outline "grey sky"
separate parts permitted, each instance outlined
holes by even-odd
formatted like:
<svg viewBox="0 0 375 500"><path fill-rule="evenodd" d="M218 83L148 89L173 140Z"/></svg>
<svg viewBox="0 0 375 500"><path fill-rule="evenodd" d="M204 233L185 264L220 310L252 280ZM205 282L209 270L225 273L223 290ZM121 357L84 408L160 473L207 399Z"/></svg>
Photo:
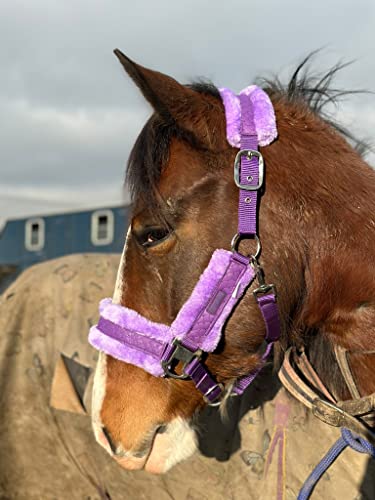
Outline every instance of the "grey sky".
<svg viewBox="0 0 375 500"><path fill-rule="evenodd" d="M317 69L323 69L341 59L357 59L356 63L343 72L338 83L347 88L367 88L375 91L375 0L317 0L310 2L287 0L175 1L169 0L0 0L0 218L113 203L121 201L124 168L130 148L150 111L148 107L124 73L111 51L117 47L141 64L168 73L184 83L201 76L209 78L216 84L239 90L251 82L257 74L286 73L309 51L325 46L327 50L315 60ZM375 128L374 96L353 97L341 106L338 116L360 134L371 139Z"/></svg>

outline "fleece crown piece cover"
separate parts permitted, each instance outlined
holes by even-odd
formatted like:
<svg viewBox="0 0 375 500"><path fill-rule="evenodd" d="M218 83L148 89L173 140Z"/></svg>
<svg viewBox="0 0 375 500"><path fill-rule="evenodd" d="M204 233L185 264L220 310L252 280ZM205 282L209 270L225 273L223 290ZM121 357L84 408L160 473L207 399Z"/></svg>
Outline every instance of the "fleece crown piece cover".
<svg viewBox="0 0 375 500"><path fill-rule="evenodd" d="M260 146L266 146L272 143L277 137L276 117L272 103L267 93L254 84L245 88L237 96L230 88L220 88L219 91L224 105L226 118L226 127L227 139L230 145L237 148L241 148L241 129L242 119L241 112L240 95L245 95L250 99L253 112L253 120L258 141Z"/></svg>

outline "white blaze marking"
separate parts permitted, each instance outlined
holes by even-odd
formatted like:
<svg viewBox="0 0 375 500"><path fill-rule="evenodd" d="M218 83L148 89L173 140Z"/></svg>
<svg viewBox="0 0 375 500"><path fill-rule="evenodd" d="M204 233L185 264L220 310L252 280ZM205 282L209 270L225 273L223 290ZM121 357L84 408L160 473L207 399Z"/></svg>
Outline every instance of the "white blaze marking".
<svg viewBox="0 0 375 500"><path fill-rule="evenodd" d="M95 437L99 444L104 447L109 454L112 455L112 451L107 440L106 440L102 430L103 427L100 414L105 395L106 379L106 356L103 352L99 352L99 356L95 371L93 387L92 402L92 424Z"/></svg>
<svg viewBox="0 0 375 500"><path fill-rule="evenodd" d="M92 404L92 425L96 439L111 455L112 453L109 445L104 437L102 430L103 426L100 415L103 402L105 397L106 379L107 374L106 365L106 356L103 352L99 352L99 356L95 371L93 387ZM123 286L123 276L125 268L125 255L127 248L127 244L130 231L130 226L127 233L123 251L117 275L113 299L113 303L121 303Z"/></svg>

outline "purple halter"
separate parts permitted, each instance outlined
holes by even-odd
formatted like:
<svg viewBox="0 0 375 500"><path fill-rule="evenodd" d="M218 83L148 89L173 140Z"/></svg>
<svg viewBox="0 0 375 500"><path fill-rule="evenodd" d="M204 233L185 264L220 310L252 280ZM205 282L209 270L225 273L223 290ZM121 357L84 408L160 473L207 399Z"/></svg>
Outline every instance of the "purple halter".
<svg viewBox="0 0 375 500"><path fill-rule="evenodd" d="M181 379L192 379L208 404L220 402L224 390L223 386L215 381L202 360L204 353L214 352L220 340L225 323L255 277L260 285L253 293L265 322L265 346L260 365L252 372L237 380L232 390L234 394L242 394L258 374L271 351L273 343L279 339L280 329L275 287L265 283L263 271L258 262L261 247L257 232L258 193L263 184L264 172L263 159L257 145L265 146L271 143L277 136L275 117L271 101L266 93L256 86L249 86L237 96L227 88L219 89L225 108L228 141L232 146L240 148L234 163L234 180L239 189L239 207L238 232L232 240L232 251L216 250L188 300L181 309L171 326L153 322L133 310L114 303L109 298L100 302L100 318L98 324L90 329L89 341L93 347L119 360L138 366L154 376ZM258 247L254 256L246 257L238 253L236 249L241 238L256 238ZM178 374L173 370L178 362L183 362L182 373Z"/></svg>

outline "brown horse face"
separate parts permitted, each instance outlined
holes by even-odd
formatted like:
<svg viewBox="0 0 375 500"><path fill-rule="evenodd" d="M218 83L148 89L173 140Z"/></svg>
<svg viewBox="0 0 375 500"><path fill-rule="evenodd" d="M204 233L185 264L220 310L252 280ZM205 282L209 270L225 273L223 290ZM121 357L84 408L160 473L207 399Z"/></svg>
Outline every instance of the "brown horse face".
<svg viewBox="0 0 375 500"><path fill-rule="evenodd" d="M232 181L231 163L235 152L226 143L224 110L220 100L211 95L205 95L179 84L167 76L142 68L118 53L120 61L154 107L155 114L141 135L141 144L148 141L147 148L156 150L160 146L155 139L156 123L172 120L174 129L168 144L168 158L163 164L153 191L145 192L138 186L134 186L136 195L132 220L126 243L122 273L123 285L118 298L123 305L133 309L153 321L170 325L190 294L216 248L228 248L232 237L236 231L237 207L237 191ZM165 472L176 463L192 454L196 446L195 434L189 423L193 414L205 403L191 382L157 378L138 368L101 354L96 373L93 401L93 421L97 439L112 454L123 467L130 469L145 469L154 472ZM261 331L250 340L243 335L250 330L246 297L226 327L226 343L220 354L208 356L207 366L220 382L228 382L250 371L258 359L253 354L261 342ZM140 164L131 168L146 168Z"/></svg>

